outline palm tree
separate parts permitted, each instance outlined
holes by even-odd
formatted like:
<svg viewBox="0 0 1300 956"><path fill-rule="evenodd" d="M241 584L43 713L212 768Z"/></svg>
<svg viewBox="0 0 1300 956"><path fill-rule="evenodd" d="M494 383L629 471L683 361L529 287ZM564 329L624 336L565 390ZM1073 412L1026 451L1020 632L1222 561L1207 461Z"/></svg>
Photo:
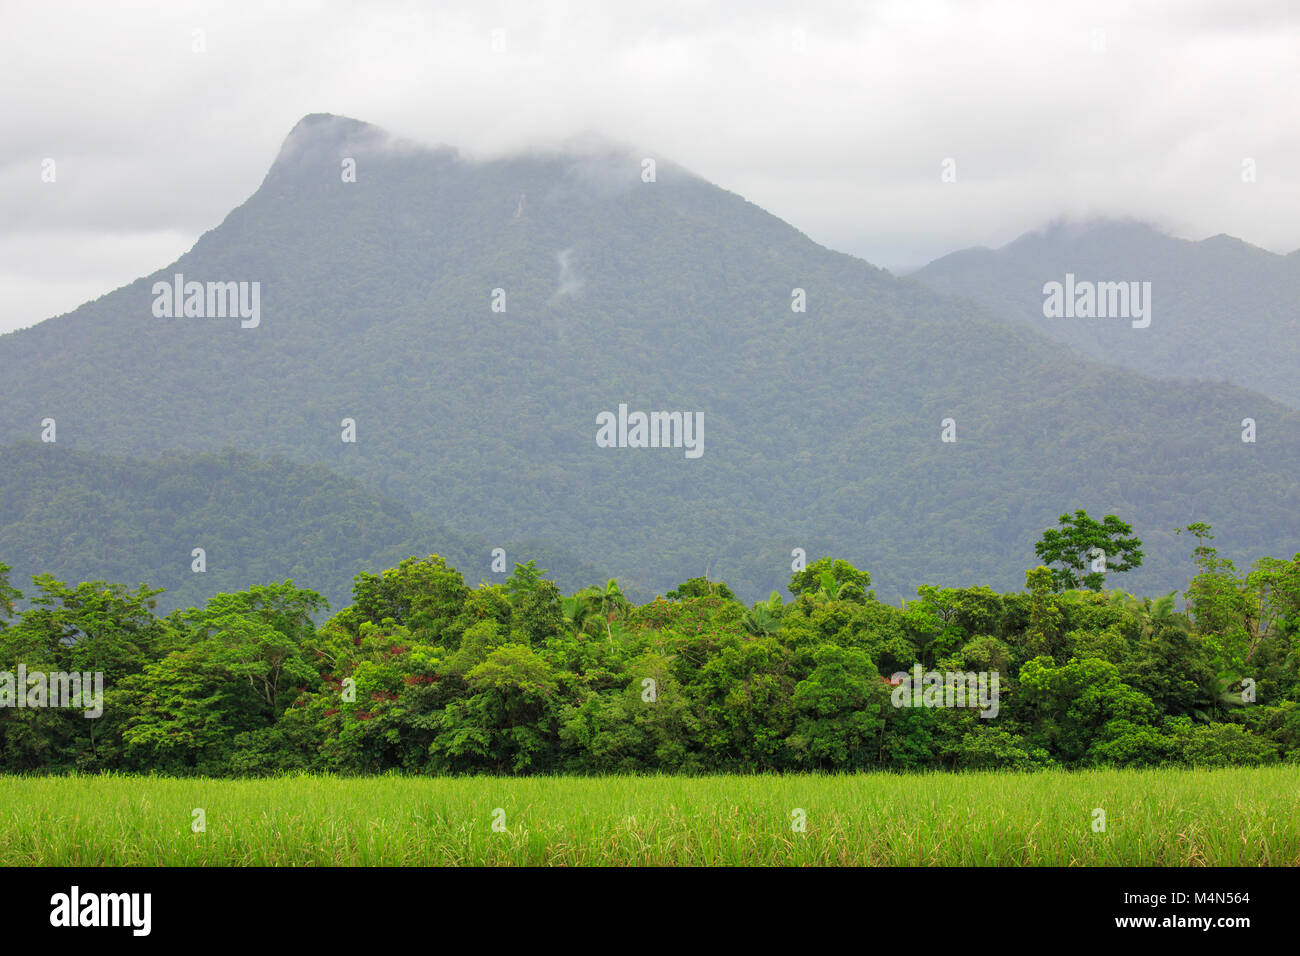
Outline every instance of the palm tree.
<svg viewBox="0 0 1300 956"><path fill-rule="evenodd" d="M630 605L622 593L615 579L610 579L603 589L595 589L595 598L601 618L604 620L609 641L612 645L612 629L611 622L623 614Z"/></svg>
<svg viewBox="0 0 1300 956"><path fill-rule="evenodd" d="M823 570L819 577L820 587L813 597L818 603L837 600L840 596L842 586L836 579L833 573L829 570Z"/></svg>
<svg viewBox="0 0 1300 956"><path fill-rule="evenodd" d="M562 613L576 634L588 633L591 627L597 622L598 606L596 599L597 591L591 587L577 592L562 599Z"/></svg>
<svg viewBox="0 0 1300 956"><path fill-rule="evenodd" d="M1175 604L1176 590L1153 601L1149 598L1139 598L1120 589L1116 589L1109 592L1110 603L1117 608L1122 608L1130 612L1138 624L1141 637L1149 637L1160 630L1169 628L1184 632L1189 631L1190 623L1185 614L1177 612Z"/></svg>
<svg viewBox="0 0 1300 956"><path fill-rule="evenodd" d="M742 620L743 625L750 634L757 636L771 636L776 634L782 629L778 614L781 603L780 594L776 591L772 591L768 601L756 603L752 609L746 613Z"/></svg>

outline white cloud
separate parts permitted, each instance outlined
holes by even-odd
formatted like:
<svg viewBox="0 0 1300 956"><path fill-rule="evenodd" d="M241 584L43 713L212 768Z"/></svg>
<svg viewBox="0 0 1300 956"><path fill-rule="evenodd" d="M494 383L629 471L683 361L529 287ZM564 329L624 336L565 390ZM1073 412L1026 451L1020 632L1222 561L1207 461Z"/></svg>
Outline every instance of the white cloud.
<svg viewBox="0 0 1300 956"><path fill-rule="evenodd" d="M134 264L159 236L196 238L255 190L291 125L308 112L333 112L376 123L397 134L484 155L594 130L684 165L780 215L820 242L891 267L912 265L968 244L999 244L1060 214L1117 215L1151 219L1190 239L1226 231L1276 252L1300 248L1300 16L1286 0L1271 2L939 2L833 3L812 7L770 3L461 2L248 4L190 3L106 5L90 2L26 4L8 10L0 47L0 82L8 92L0 162L0 247L6 252L1 330L38 321L101 280L121 285L120 266L148 272L176 254ZM1259 182L1243 185L1238 171L1246 156L1258 164ZM57 159L58 183L40 183L40 161ZM90 268L107 247L122 243L112 266ZM940 162L955 159L958 182L940 183ZM203 30L206 52L192 51L193 30ZM493 52L493 30L504 29L505 49Z"/></svg>

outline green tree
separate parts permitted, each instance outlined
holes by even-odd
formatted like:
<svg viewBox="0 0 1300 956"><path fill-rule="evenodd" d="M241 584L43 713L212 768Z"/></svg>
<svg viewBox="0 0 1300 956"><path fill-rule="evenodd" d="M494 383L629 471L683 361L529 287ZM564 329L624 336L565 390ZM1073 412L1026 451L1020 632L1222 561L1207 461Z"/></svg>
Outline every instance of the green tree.
<svg viewBox="0 0 1300 956"><path fill-rule="evenodd" d="M0 746L9 767L78 767L89 770L104 766L115 752L124 712L110 705L111 691L120 681L139 672L181 641L177 628L154 617L153 604L158 591L142 585L133 591L122 585L96 581L69 586L47 574L34 577L37 590L19 620L0 631L0 670L12 671L21 662L29 671L102 673L105 715L100 719L85 719L82 711L50 708L18 710L0 709Z"/></svg>
<svg viewBox="0 0 1300 956"><path fill-rule="evenodd" d="M315 630L311 615L327 607L325 599L316 592L295 587L291 580L266 586L254 586L242 592L216 595L202 608L178 615L191 626L198 642L209 642L213 662L247 684L264 706L268 720L277 719L286 704L283 698L285 688L316 680L318 673L304 655L303 644L311 638Z"/></svg>
<svg viewBox="0 0 1300 956"><path fill-rule="evenodd" d="M1137 727L1153 724L1159 715L1150 699L1124 682L1115 664L1095 659L1076 659L1060 667L1048 657L1037 657L1025 663L1018 676L1023 703L1034 710L1038 733L1056 755L1067 762L1082 762L1092 749L1110 742Z"/></svg>
<svg viewBox="0 0 1300 956"><path fill-rule="evenodd" d="M859 570L846 561L829 557L824 557L808 565L804 569L793 574L788 588L796 597L806 595L822 601L847 600L860 603L868 600L871 580L869 572Z"/></svg>
<svg viewBox="0 0 1300 956"><path fill-rule="evenodd" d="M884 724L882 714L887 694L874 665L864 651L827 644L817 648L813 653L814 667L811 673L795 687L793 701L795 714L793 731L785 740L799 766L829 769L863 768L876 759L876 737Z"/></svg>
<svg viewBox="0 0 1300 956"><path fill-rule="evenodd" d="M547 769L555 728L554 708L558 685L550 665L533 649L520 643L501 646L465 676L472 696L449 704L438 721L439 732L430 749L438 763L451 769L477 767L501 772L518 772Z"/></svg>
<svg viewBox="0 0 1300 956"><path fill-rule="evenodd" d="M9 576L12 568L0 561L0 631L7 627L5 619L14 617L15 611L15 603L22 598L22 593L10 585Z"/></svg>
<svg viewBox="0 0 1300 956"><path fill-rule="evenodd" d="M790 673L792 652L775 637L750 638L728 637L699 671L688 692L693 695L701 725L702 743L716 768L742 770L779 769L786 740L792 729L792 700L795 681Z"/></svg>
<svg viewBox="0 0 1300 956"><path fill-rule="evenodd" d="M780 613L781 601L779 593L773 590L767 602L759 602L742 617L742 622L747 632L757 636L769 636L778 633L781 629Z"/></svg>
<svg viewBox="0 0 1300 956"><path fill-rule="evenodd" d="M339 622L356 635L363 620L379 625L388 618L411 629L418 639L432 643L445 639L454 639L456 626L470 592L459 572L452 568L437 554L424 558L411 557L378 575L363 572L355 578L353 605L338 617Z"/></svg>
<svg viewBox="0 0 1300 956"><path fill-rule="evenodd" d="M567 624L576 635L584 635L599 627L600 619L598 594L594 589L588 588L562 598L562 613Z"/></svg>
<svg viewBox="0 0 1300 956"><path fill-rule="evenodd" d="M219 772L233 737L242 732L267 726L255 694L216 659L215 648L206 643L172 653L122 681L108 699L113 708L128 713L122 735L127 766L170 773Z"/></svg>
<svg viewBox="0 0 1300 956"><path fill-rule="evenodd" d="M1059 591L1083 587L1096 591L1102 590L1107 573L1121 573L1140 566L1144 557L1139 540L1133 536L1131 527L1114 515L1107 515L1099 523L1080 508L1072 515L1064 514L1059 517L1059 529L1048 528L1035 546L1036 555L1048 565L1053 565L1053 581Z"/></svg>
<svg viewBox="0 0 1300 956"><path fill-rule="evenodd" d="M616 580L610 578L604 588L596 589L596 599L599 615L605 626L608 640L612 643L612 622L625 613L630 606L623 594Z"/></svg>
<svg viewBox="0 0 1300 956"><path fill-rule="evenodd" d="M1203 714L1206 707L1213 706L1214 674L1204 642L1193 630L1187 616L1176 611L1175 596L1171 593L1153 601L1148 598L1140 599L1117 589L1109 594L1111 604L1127 614L1135 641L1127 672L1131 684L1151 698L1165 714L1178 715Z"/></svg>
<svg viewBox="0 0 1300 956"><path fill-rule="evenodd" d="M690 599L711 596L719 597L729 601L737 600L735 595L725 582L710 580L704 576L691 578L674 589L667 592L665 596L669 601L682 601Z"/></svg>
<svg viewBox="0 0 1300 956"><path fill-rule="evenodd" d="M1230 685L1255 671L1255 658L1262 645L1274 642L1285 643L1295 637L1300 609L1300 556L1290 562L1262 557L1248 574L1239 574L1231 560L1220 556L1209 542L1213 537L1207 524L1197 523L1180 530L1196 535L1197 543L1191 556L1199 571L1185 591L1190 618L1211 652L1214 668L1221 684Z"/></svg>

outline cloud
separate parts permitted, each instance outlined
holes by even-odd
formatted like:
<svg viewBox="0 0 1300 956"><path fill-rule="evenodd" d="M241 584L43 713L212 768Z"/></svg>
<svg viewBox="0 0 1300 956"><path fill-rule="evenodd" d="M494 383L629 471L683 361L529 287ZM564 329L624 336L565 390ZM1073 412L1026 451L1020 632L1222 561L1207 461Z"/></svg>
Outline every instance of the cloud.
<svg viewBox="0 0 1300 956"><path fill-rule="evenodd" d="M406 139L457 146L467 156L491 156L592 131L685 166L783 217L818 241L897 270L971 244L999 245L1056 216L1120 215L1153 221L1188 239L1226 232L1281 253L1300 246L1300 18L1290 2L993 2L769 3L610 5L604 2L290 3L274 5L199 3L105 5L88 1L20 5L8 11L0 43L0 82L10 91L0 149L0 243L9 275L0 330L33 323L84 294L90 277L117 284L166 264L147 237L182 235L194 241L255 190L293 125L307 113L327 112L364 119ZM103 248L121 241L112 267L81 271ZM1255 159L1259 181L1245 185L1238 174L1244 159ZM39 180L44 158L57 160L57 183ZM955 161L956 183L939 179L944 159Z"/></svg>
<svg viewBox="0 0 1300 956"><path fill-rule="evenodd" d="M557 253L556 258L559 268L559 274L557 282L557 288L552 298L579 295L585 283L584 279L576 273L572 266L573 249L569 248Z"/></svg>

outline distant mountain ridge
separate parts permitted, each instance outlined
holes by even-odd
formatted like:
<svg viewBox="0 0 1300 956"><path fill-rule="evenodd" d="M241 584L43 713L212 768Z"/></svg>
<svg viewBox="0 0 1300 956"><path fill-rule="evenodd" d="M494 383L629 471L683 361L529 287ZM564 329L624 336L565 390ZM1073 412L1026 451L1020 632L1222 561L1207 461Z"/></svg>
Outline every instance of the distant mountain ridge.
<svg viewBox="0 0 1300 956"><path fill-rule="evenodd" d="M1255 393L1223 384L1159 381L1085 359L1033 330L821 246L766 211L654 155L601 143L472 162L448 147L417 148L359 121L315 114L297 124L257 191L175 263L57 319L0 338L0 362L8 371L0 417L0 441L33 440L46 416L58 420L58 445L140 458L225 448L323 465L408 508L414 517L487 543L534 540L617 577L638 601L677 585L685 567L723 579L750 600L788 583L793 551L842 556L871 571L881 597L906 596L927 581L1021 587L1038 535L1064 511L1117 512L1147 541L1147 566L1116 584L1155 592L1182 586L1191 572L1173 528L1200 519L1214 524L1227 554L1294 553L1300 525L1300 415ZM246 330L236 318L156 318L151 288L180 273L188 280L260 282L261 324ZM703 413L705 453L695 460L674 449L597 446L597 416L619 408ZM1259 420L1259 443L1240 442L1243 417ZM940 441L946 418L956 421L957 443ZM344 419L355 421L357 442L340 441Z"/></svg>
<svg viewBox="0 0 1300 956"><path fill-rule="evenodd" d="M1222 233L1197 242L1174 238L1149 225L1131 221L1099 220L1080 223L1058 222L1041 231L1027 233L999 249L973 248L945 255L910 275L938 292L969 297L996 315L1021 322L1094 358L1156 376L1228 381L1300 408L1300 252L1281 256ZM1044 318L1044 283L1060 280L1067 272L1088 281L1144 280L1152 283L1155 314L1149 327L1138 330L1117 322Z"/></svg>

